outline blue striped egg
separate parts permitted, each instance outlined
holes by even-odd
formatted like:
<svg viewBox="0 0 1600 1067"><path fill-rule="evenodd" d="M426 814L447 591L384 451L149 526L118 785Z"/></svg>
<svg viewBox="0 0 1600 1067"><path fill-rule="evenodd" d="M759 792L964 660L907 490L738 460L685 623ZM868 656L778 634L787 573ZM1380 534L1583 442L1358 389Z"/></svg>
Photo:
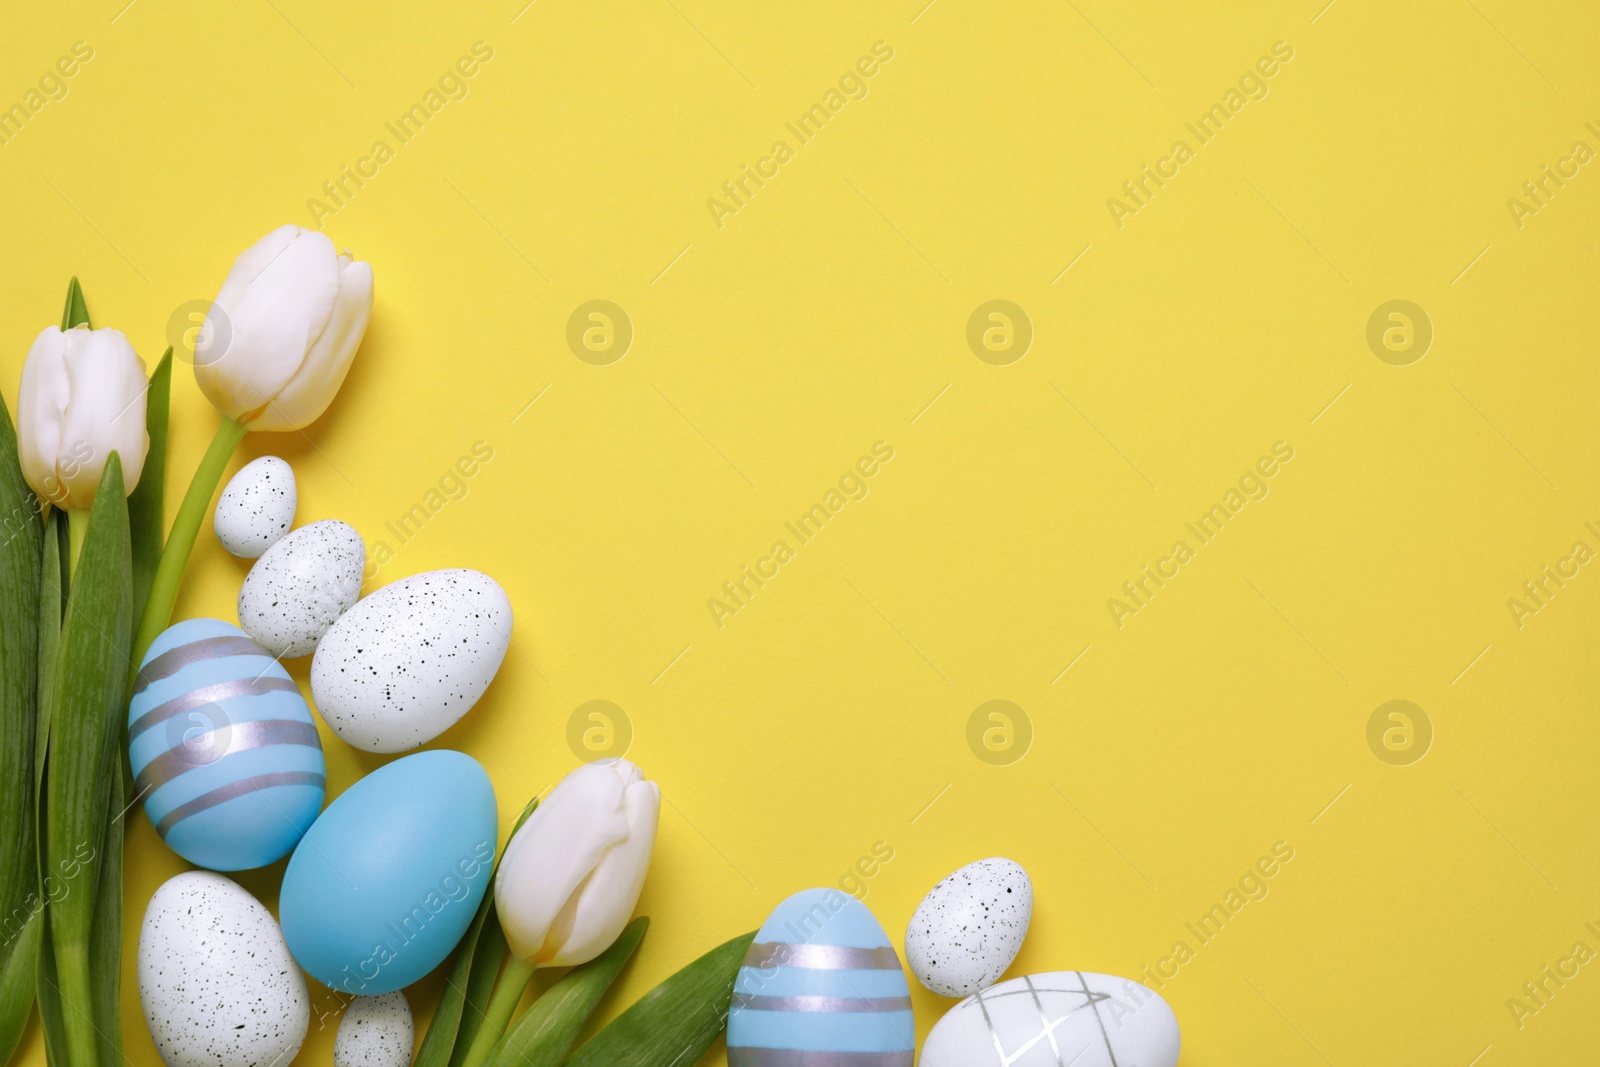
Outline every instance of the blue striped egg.
<svg viewBox="0 0 1600 1067"><path fill-rule="evenodd" d="M165 630L150 647L137 673L129 709L129 753L136 791L159 835L181 857L199 866L223 872L266 866L288 853L317 818L325 794L325 765L320 741L307 703L284 667L237 627L219 620L202 618L183 621Z"/></svg>
<svg viewBox="0 0 1600 1067"><path fill-rule="evenodd" d="M727 1029L728 1067L913 1067L914 1025L908 985L896 951L868 907L839 889L819 888L799 892L780 903L760 929L736 978Z"/></svg>

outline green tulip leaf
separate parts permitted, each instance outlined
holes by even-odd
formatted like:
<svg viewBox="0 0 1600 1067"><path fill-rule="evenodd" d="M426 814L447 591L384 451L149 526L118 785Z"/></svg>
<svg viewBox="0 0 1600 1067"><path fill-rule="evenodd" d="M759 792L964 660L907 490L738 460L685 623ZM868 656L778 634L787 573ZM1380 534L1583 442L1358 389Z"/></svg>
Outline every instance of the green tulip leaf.
<svg viewBox="0 0 1600 1067"><path fill-rule="evenodd" d="M421 1046L412 1067L448 1067L460 1029L473 962L484 925L493 912L492 891L483 900L459 946L446 981L445 989L438 1003Z"/></svg>
<svg viewBox="0 0 1600 1067"><path fill-rule="evenodd" d="M462 1016L454 1047L449 1059L449 1067L463 1067L484 1023L508 949L507 942L496 911L493 907L493 887L483 902L491 906L477 943L466 988Z"/></svg>
<svg viewBox="0 0 1600 1067"><path fill-rule="evenodd" d="M567 1061L567 1067L680 1067L698 1062L725 1027L737 973L757 933L753 931L723 943L669 977L598 1032Z"/></svg>
<svg viewBox="0 0 1600 1067"><path fill-rule="evenodd" d="M506 950L504 937L494 911L494 876L492 871L489 888L457 950L444 990L412 1067L449 1067L464 1058L473 1041L487 1005ZM536 796L523 809L512 830L513 836L539 804Z"/></svg>
<svg viewBox="0 0 1600 1067"><path fill-rule="evenodd" d="M107 924L99 888L102 883L120 899L120 865L121 847L107 848L106 835L114 799L120 801L118 742L124 729L132 622L131 546L120 458L114 450L108 455L73 576L57 662L46 761L43 871L64 890L53 894L47 909L56 980L62 1004L79 1006L63 1017L67 1059L74 1067L111 1067L118 1023L114 1010L107 1019L105 983L117 981L121 965L106 966L120 952L120 945L104 944Z"/></svg>
<svg viewBox="0 0 1600 1067"><path fill-rule="evenodd" d="M39 824L43 825L45 817L43 786L51 711L54 706L54 681L57 670L64 599L61 561L65 552L61 531L66 526L64 514L53 508L45 523L38 611L38 716L36 734L34 790ZM67 1063L64 1016L48 922L42 909L38 917L37 980L36 995L48 1062L53 1064ZM37 888L38 900L47 900L47 893L41 877Z"/></svg>
<svg viewBox="0 0 1600 1067"><path fill-rule="evenodd" d="M0 1055L9 1062L25 1030L35 1002L40 944L45 923L43 907L28 909L14 934L9 923L4 961L0 965Z"/></svg>
<svg viewBox="0 0 1600 1067"><path fill-rule="evenodd" d="M64 515L58 510L52 509L44 525L38 597L36 608L38 654L34 773L35 806L39 825L43 822L43 786L50 718L54 705L54 687L65 598L61 571L62 545L59 529L65 526Z"/></svg>
<svg viewBox="0 0 1600 1067"><path fill-rule="evenodd" d="M42 912L39 923L39 939L36 998L46 1052L46 1063L52 1065L69 1064L66 1031L66 1012L56 970L54 951L47 914Z"/></svg>
<svg viewBox="0 0 1600 1067"><path fill-rule="evenodd" d="M64 332L79 325L92 326L84 297L78 280L75 275L71 280L67 294L61 328Z"/></svg>
<svg viewBox="0 0 1600 1067"><path fill-rule="evenodd" d="M122 798L132 789L124 771L125 751L112 752L108 767L111 779L106 798L107 808L103 849L95 861L101 868L96 894L96 905L89 945L91 977L92 1015L100 1049L98 1062L104 1067L126 1067L122 1047L119 1007L122 945L124 818L130 807ZM126 731L123 727L117 731L118 743Z"/></svg>
<svg viewBox="0 0 1600 1067"><path fill-rule="evenodd" d="M39 503L25 481L19 464L17 436L8 410L0 398L0 1062L7 1061L20 1040L32 1008L36 978L40 915L37 860L35 768L41 545L44 537Z"/></svg>

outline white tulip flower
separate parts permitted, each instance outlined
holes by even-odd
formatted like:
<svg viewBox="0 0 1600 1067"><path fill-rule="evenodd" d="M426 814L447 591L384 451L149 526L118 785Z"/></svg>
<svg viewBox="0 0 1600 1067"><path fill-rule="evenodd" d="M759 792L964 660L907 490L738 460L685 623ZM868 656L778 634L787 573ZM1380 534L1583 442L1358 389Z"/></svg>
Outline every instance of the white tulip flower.
<svg viewBox="0 0 1600 1067"><path fill-rule="evenodd" d="M20 380L17 425L19 457L24 476L41 501L71 512L90 509L111 451L119 453L125 494L131 494L138 485L149 443L146 425L146 394L148 386L143 364L125 335L111 327L92 330L85 325L65 331L53 325L40 332L26 358Z"/></svg>
<svg viewBox="0 0 1600 1067"><path fill-rule="evenodd" d="M632 762L614 758L580 766L561 781L507 844L497 875L495 893L498 916L511 949L519 959L537 966L570 966L590 961L610 946L627 924L641 893L655 840L660 806L660 791Z"/></svg>
<svg viewBox="0 0 1600 1067"><path fill-rule="evenodd" d="M238 257L211 306L194 344L196 383L223 417L173 521L133 643L134 661L138 661L170 620L182 574L211 500L232 455L248 431L298 431L325 412L343 382L368 324L372 308L373 277L370 265L337 252L327 235L287 224L268 234Z"/></svg>
<svg viewBox="0 0 1600 1067"><path fill-rule="evenodd" d="M373 300L373 275L370 265L338 252L326 234L287 224L271 232L238 257L206 317L194 347L196 381L209 400L225 416L252 430L277 431L298 430L317 419L327 408L343 382L368 324Z"/></svg>

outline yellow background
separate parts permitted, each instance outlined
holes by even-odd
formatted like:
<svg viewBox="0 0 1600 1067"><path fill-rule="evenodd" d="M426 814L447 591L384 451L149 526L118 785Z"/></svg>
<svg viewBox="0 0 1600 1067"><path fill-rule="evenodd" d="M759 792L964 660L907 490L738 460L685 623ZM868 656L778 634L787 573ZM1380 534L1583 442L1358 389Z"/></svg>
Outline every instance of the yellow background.
<svg viewBox="0 0 1600 1067"><path fill-rule="evenodd" d="M1033 930L1011 974L1073 968L1137 975L1280 840L1295 857L1162 991L1181 1021L1185 1064L1553 1064L1592 1056L1600 967L1592 962L1519 1030L1505 1003L1600 924L1596 703L1600 570L1592 562L1519 630L1505 602L1600 523L1595 330L1600 174L1592 161L1520 229L1505 202L1600 123L1599 16L1591 5L1473 0L1217 5L899 3L748 5L709 0L427 4L101 2L16 8L0 38L0 102L11 104L80 39L95 55L0 153L0 339L7 401L32 335L58 317L68 276L81 275L96 324L120 327L153 365L175 308L213 296L235 255L276 224L312 224L307 201L384 139L396 154L323 226L376 270L373 324L336 405L304 434L251 436L239 456L284 455L300 478L299 522L335 517L397 550L368 587L439 566L480 567L505 584L516 610L514 646L486 699L438 743L474 753L494 776L503 819L577 763L566 722L584 701L614 700L632 720L634 758L665 791L659 845L640 909L655 921L610 1013L713 944L753 927L790 891L837 882L881 840L895 855L867 883L867 901L896 941L925 890L963 862L1003 854L1026 865L1037 889ZM895 458L746 608L717 628L705 604L880 439ZM1280 439L1295 458L1121 630L1105 604ZM1116 228L1105 201L1154 162L1278 40L1295 58L1145 208ZM148 896L182 866L138 814L129 837L123 1012L130 1063L158 1063L138 1008L133 945ZM177 614L231 618L246 564L223 553L206 527ZM1372 309L1399 297L1425 308L1436 336L1421 362L1391 367L1364 340ZM967 316L990 298L1025 308L1036 337L1020 362L993 367L966 347ZM566 347L568 315L597 297L624 307L636 334L624 359L594 367ZM1367 718L1392 698L1424 708L1436 736L1421 762L1391 767L1368 750ZM967 718L993 698L1025 708L1035 736L1021 761L993 767L968 750ZM895 55L809 145L783 130L881 39ZM216 424L184 366L173 395L172 506ZM408 145L384 130L480 40L494 56ZM404 547L384 532L481 439L495 457ZM796 156L719 230L705 202L782 137ZM381 763L324 734L332 793ZM300 1063L329 1063L338 1003L324 990ZM949 1002L916 989L919 1040ZM272 906L282 864L240 879ZM438 976L409 991L421 1031ZM21 1060L43 1062L35 1027Z"/></svg>

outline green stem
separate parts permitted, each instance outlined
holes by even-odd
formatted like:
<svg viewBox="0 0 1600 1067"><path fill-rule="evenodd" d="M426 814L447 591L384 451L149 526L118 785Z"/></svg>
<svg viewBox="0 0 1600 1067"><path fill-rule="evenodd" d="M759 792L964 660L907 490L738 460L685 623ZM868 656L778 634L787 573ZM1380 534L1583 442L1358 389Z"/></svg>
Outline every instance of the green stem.
<svg viewBox="0 0 1600 1067"><path fill-rule="evenodd" d="M132 674L154 641L166 627L173 611L183 573L212 498L234 452L248 430L247 425L226 417L221 423L187 490L164 546L132 647Z"/></svg>
<svg viewBox="0 0 1600 1067"><path fill-rule="evenodd" d="M67 570L69 575L74 572L88 531L90 515L90 509L67 509L69 532L69 557Z"/></svg>
<svg viewBox="0 0 1600 1067"><path fill-rule="evenodd" d="M536 966L532 963L513 956L506 966L489 1004L479 1029L462 1067L481 1067L503 1035L526 988L535 974Z"/></svg>

